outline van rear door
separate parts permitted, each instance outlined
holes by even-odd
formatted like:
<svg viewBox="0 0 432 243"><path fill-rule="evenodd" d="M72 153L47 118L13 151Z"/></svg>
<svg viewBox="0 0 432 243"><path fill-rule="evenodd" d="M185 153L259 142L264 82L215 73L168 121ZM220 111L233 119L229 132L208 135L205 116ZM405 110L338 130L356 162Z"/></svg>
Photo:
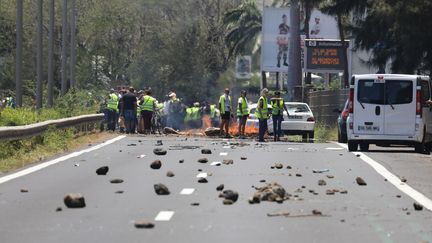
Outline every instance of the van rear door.
<svg viewBox="0 0 432 243"><path fill-rule="evenodd" d="M355 134L373 134L380 135L384 133L384 123L385 119L384 114L384 95L385 83L384 79L376 79L372 78L370 79L363 79L355 80L356 84L355 85L356 88L354 96L353 128Z"/></svg>
<svg viewBox="0 0 432 243"><path fill-rule="evenodd" d="M415 134L416 114L416 105L415 101L417 85L415 80L386 79L385 84L385 103L384 107L385 121L384 134L389 135L402 135L411 136Z"/></svg>

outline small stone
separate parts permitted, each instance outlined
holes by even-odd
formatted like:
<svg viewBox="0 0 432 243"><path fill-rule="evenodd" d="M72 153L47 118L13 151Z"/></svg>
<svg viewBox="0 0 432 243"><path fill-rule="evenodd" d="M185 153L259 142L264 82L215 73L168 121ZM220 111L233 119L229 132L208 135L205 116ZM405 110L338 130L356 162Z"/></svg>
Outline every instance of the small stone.
<svg viewBox="0 0 432 243"><path fill-rule="evenodd" d="M162 146L163 144L162 140L157 140L156 145L157 146Z"/></svg>
<svg viewBox="0 0 432 243"><path fill-rule="evenodd" d="M213 173L212 172L208 172L207 175L208 176L213 176Z"/></svg>
<svg viewBox="0 0 432 243"><path fill-rule="evenodd" d="M307 187L303 185L302 184L301 188L304 189Z"/></svg>
<svg viewBox="0 0 432 243"><path fill-rule="evenodd" d="M198 183L208 183L208 180L205 178L199 178L198 181Z"/></svg>
<svg viewBox="0 0 432 243"><path fill-rule="evenodd" d="M277 169L282 169L283 168L283 164L279 163L276 163L274 167Z"/></svg>
<svg viewBox="0 0 432 243"><path fill-rule="evenodd" d="M157 170L155 169L160 169L162 165L162 162L160 160L157 160L153 161L150 165L151 168Z"/></svg>
<svg viewBox="0 0 432 243"><path fill-rule="evenodd" d="M288 165L286 168L288 169L292 169L292 167Z"/></svg>
<svg viewBox="0 0 432 243"><path fill-rule="evenodd" d="M276 197L275 201L280 204L283 203L284 199L283 201L283 198L279 197Z"/></svg>
<svg viewBox="0 0 432 243"><path fill-rule="evenodd" d="M178 163L184 163L184 160L182 159L178 161L180 162Z"/></svg>
<svg viewBox="0 0 432 243"><path fill-rule="evenodd" d="M315 191L311 189L310 188L309 193L314 193Z"/></svg>
<svg viewBox="0 0 432 243"><path fill-rule="evenodd" d="M318 181L318 185L321 186L326 186L327 185L326 181L321 179L321 180Z"/></svg>
<svg viewBox="0 0 432 243"><path fill-rule="evenodd" d="M327 178L332 179L335 177L332 175L326 175Z"/></svg>
<svg viewBox="0 0 432 243"><path fill-rule="evenodd" d="M136 146L136 144L132 143L133 144L129 144L126 146ZM90 144L89 146L91 146Z"/></svg>
<svg viewBox="0 0 432 243"><path fill-rule="evenodd" d="M163 184L159 183L154 185L154 189L157 195L169 195L170 193L169 189Z"/></svg>
<svg viewBox="0 0 432 243"><path fill-rule="evenodd" d="M401 195L396 195L397 198L401 198Z"/></svg>
<svg viewBox="0 0 432 243"><path fill-rule="evenodd" d="M222 163L226 165L230 165L235 163L234 162L232 159L226 159L225 161L224 159Z"/></svg>
<svg viewBox="0 0 432 243"><path fill-rule="evenodd" d="M195 203L191 203L191 206L199 206L200 204L201 203L193 202Z"/></svg>
<svg viewBox="0 0 432 243"><path fill-rule="evenodd" d="M334 191L329 189L330 190L326 190L326 194L329 195L333 195L336 193Z"/></svg>
<svg viewBox="0 0 432 243"><path fill-rule="evenodd" d="M201 163L207 163L208 161L208 159L206 158L202 158L198 159L198 162Z"/></svg>
<svg viewBox="0 0 432 243"><path fill-rule="evenodd" d="M401 181L401 182L406 183L407 181L407 179L406 178L402 178Z"/></svg>
<svg viewBox="0 0 432 243"><path fill-rule="evenodd" d="M296 177L302 177L302 175L298 173L297 172Z"/></svg>
<svg viewBox="0 0 432 243"><path fill-rule="evenodd" d="M239 196L238 192L231 190L225 190L224 192L223 190L223 195L225 199L230 200L233 202L236 202L237 201Z"/></svg>
<svg viewBox="0 0 432 243"><path fill-rule="evenodd" d="M167 151L161 148L155 148L153 151L154 154L159 155L166 155L167 153Z"/></svg>
<svg viewBox="0 0 432 243"><path fill-rule="evenodd" d="M263 179L258 182L264 183L267 181Z"/></svg>
<svg viewBox="0 0 432 243"><path fill-rule="evenodd" d="M224 187L224 184L222 184L216 187L217 192L218 191L223 191Z"/></svg>
<svg viewBox="0 0 432 243"><path fill-rule="evenodd" d="M122 151L123 150L119 150L120 154Z"/></svg>
<svg viewBox="0 0 432 243"><path fill-rule="evenodd" d="M247 157L241 157L241 160L247 160Z"/></svg>
<svg viewBox="0 0 432 243"><path fill-rule="evenodd" d="M410 215L411 213L410 212L406 212L406 215Z"/></svg>
<svg viewBox="0 0 432 243"><path fill-rule="evenodd" d="M203 170L202 169L198 169L198 172L202 172Z"/></svg>
<svg viewBox="0 0 432 243"><path fill-rule="evenodd" d="M57 207L55 211L58 212L62 211L62 207Z"/></svg>
<svg viewBox="0 0 432 243"><path fill-rule="evenodd" d="M333 192L337 193L341 191L338 189L333 189Z"/></svg>
<svg viewBox="0 0 432 243"><path fill-rule="evenodd" d="M357 154L356 157L360 157L360 154Z"/></svg>
<svg viewBox="0 0 432 243"><path fill-rule="evenodd" d="M64 204L69 208L83 208L86 206L84 197L81 194L77 193L69 193L71 194L67 194L64 198Z"/></svg>
<svg viewBox="0 0 432 243"><path fill-rule="evenodd" d="M367 184L364 180L363 178L359 177L357 177L356 180L357 184L361 186L366 186Z"/></svg>
<svg viewBox="0 0 432 243"><path fill-rule="evenodd" d="M20 189L21 194L22 193L26 193L30 191L29 190L25 188L24 188Z"/></svg>
<svg viewBox="0 0 432 243"><path fill-rule="evenodd" d="M119 190L119 191L114 192L117 194L123 194L125 192L123 190Z"/></svg>
<svg viewBox="0 0 432 243"><path fill-rule="evenodd" d="M121 179L112 179L111 181L110 179L110 183L115 184L123 183L124 181Z"/></svg>
<svg viewBox="0 0 432 243"><path fill-rule="evenodd" d="M416 202L413 203L414 208L416 211L420 211L423 210L423 205L420 204Z"/></svg>
<svg viewBox="0 0 432 243"><path fill-rule="evenodd" d="M202 149L201 152L203 154L212 154L212 151L209 149Z"/></svg>
<svg viewBox="0 0 432 243"><path fill-rule="evenodd" d="M345 222L345 219L341 219L340 222L343 223Z"/></svg>
<svg viewBox="0 0 432 243"><path fill-rule="evenodd" d="M231 200L225 199L224 201L223 199L223 204L226 205L232 205L234 202Z"/></svg>
<svg viewBox="0 0 432 243"><path fill-rule="evenodd" d="M134 223L135 227L140 229L143 228L150 229L155 227L155 225L154 224L150 222L141 221L137 221Z"/></svg>
<svg viewBox="0 0 432 243"><path fill-rule="evenodd" d="M109 169L109 167L107 166L103 166L101 167L96 170L96 174L99 175L106 175L108 173Z"/></svg>
<svg viewBox="0 0 432 243"><path fill-rule="evenodd" d="M275 169L275 167L273 166L269 167L272 169Z"/></svg>
<svg viewBox="0 0 432 243"><path fill-rule="evenodd" d="M387 182L388 180L389 179L385 179L383 180Z"/></svg>
<svg viewBox="0 0 432 243"><path fill-rule="evenodd" d="M172 171L168 171L166 175L168 177L174 177L175 175Z"/></svg>
<svg viewBox="0 0 432 243"><path fill-rule="evenodd" d="M319 195L319 193L315 192L314 191L313 195Z"/></svg>
<svg viewBox="0 0 432 243"><path fill-rule="evenodd" d="M315 215L322 215L322 212L316 209L314 209L313 211L312 209L312 214Z"/></svg>
<svg viewBox="0 0 432 243"><path fill-rule="evenodd" d="M346 190L341 190L340 193L343 194L347 194L349 192Z"/></svg>

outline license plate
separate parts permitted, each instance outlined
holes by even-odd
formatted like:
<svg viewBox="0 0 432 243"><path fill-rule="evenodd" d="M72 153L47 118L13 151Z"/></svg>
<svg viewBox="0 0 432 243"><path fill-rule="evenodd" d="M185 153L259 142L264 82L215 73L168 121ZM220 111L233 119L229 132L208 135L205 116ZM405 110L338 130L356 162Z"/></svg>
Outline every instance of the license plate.
<svg viewBox="0 0 432 243"><path fill-rule="evenodd" d="M361 131L370 131L379 132L380 130L379 126L375 126L367 125L365 126L358 126L358 130Z"/></svg>
<svg viewBox="0 0 432 243"><path fill-rule="evenodd" d="M302 116L299 116L293 115L288 117L290 119L302 119Z"/></svg>

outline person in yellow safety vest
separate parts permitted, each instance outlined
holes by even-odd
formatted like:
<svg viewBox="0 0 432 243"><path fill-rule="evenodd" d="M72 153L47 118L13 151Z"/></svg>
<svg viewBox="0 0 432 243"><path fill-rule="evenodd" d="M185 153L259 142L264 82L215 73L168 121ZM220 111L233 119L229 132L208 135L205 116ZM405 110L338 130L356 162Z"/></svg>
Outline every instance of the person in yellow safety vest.
<svg viewBox="0 0 432 243"><path fill-rule="evenodd" d="M144 96L143 96L140 104L141 112L141 116L143 117L144 121L144 132L145 134L149 134L151 130L151 122L153 114L156 109L156 106L157 100L151 96L151 88L149 88L144 91Z"/></svg>
<svg viewBox="0 0 432 243"><path fill-rule="evenodd" d="M241 91L241 96L238 100L237 111L237 116L239 121L238 130L240 140L245 138L245 128L248 116L249 116L249 112L248 101L246 97L247 95L246 89Z"/></svg>
<svg viewBox="0 0 432 243"><path fill-rule="evenodd" d="M274 137L274 141L280 141L280 136L282 135L281 124L284 119L283 118L283 111L285 110L289 117L289 114L283 98L281 98L281 94L279 90L275 92L275 98L274 96L271 100L272 110L273 130Z"/></svg>
<svg viewBox="0 0 432 243"><path fill-rule="evenodd" d="M220 96L219 103L220 115L221 119L220 130L221 134L219 135L223 136L223 130L225 127L225 138L232 138L232 137L229 133L229 127L230 119L234 117L233 113L232 112L232 101L230 96L229 95L230 91L227 87L226 89L225 87L224 94Z"/></svg>
<svg viewBox="0 0 432 243"><path fill-rule="evenodd" d="M185 122L188 127L196 129L196 128L200 128L202 125L202 109L200 109L200 104L197 102L196 101L193 105L193 107L187 108L186 111Z"/></svg>
<svg viewBox="0 0 432 243"><path fill-rule="evenodd" d="M107 103L107 127L108 131L112 131L114 132L116 127L117 117L118 108L119 98L115 92L115 90L111 88L109 96L106 103Z"/></svg>
<svg viewBox="0 0 432 243"><path fill-rule="evenodd" d="M267 120L269 115L268 112L268 103L267 98L268 92L269 92L267 88L264 88L261 92L261 97L259 98L258 103L255 114L259 121L259 136L258 141L261 142L265 142L264 137L264 135L267 129Z"/></svg>

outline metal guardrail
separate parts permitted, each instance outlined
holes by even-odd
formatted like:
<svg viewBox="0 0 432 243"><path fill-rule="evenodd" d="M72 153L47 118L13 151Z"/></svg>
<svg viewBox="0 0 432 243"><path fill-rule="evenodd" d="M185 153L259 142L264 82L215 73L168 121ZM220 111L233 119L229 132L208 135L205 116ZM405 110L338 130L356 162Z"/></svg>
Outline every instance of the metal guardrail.
<svg viewBox="0 0 432 243"><path fill-rule="evenodd" d="M27 125L21 126L8 126L0 127L0 141L7 141L18 140L35 136L39 135L45 132L50 127L54 127L58 129L73 127L77 127L90 124L95 124L103 120L104 116L103 114L93 114L89 115L84 115L73 117L55 120L50 120L34 124Z"/></svg>

